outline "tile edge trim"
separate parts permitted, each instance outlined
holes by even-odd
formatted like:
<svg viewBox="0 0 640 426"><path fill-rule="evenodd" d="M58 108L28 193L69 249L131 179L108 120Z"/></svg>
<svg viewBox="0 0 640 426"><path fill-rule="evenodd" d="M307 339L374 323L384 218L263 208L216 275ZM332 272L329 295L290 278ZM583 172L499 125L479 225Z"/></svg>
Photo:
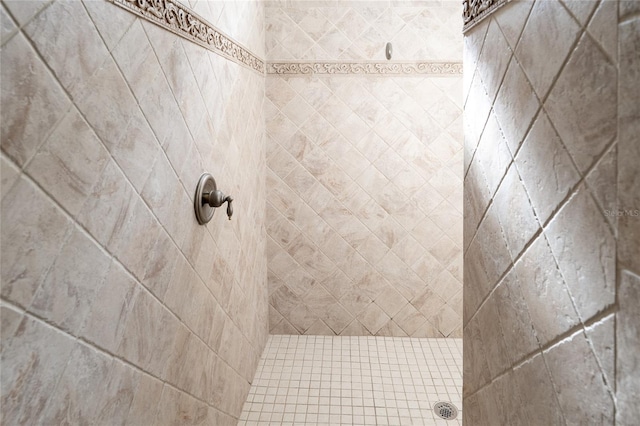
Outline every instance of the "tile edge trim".
<svg viewBox="0 0 640 426"><path fill-rule="evenodd" d="M333 76L338 75L419 75L456 76L462 74L462 62L437 62L425 61L423 62L268 62L266 70L267 74L287 75L329 75Z"/></svg>
<svg viewBox="0 0 640 426"><path fill-rule="evenodd" d="M152 1L146 0L107 0L110 2L130 12L171 32L223 57L261 74L265 73L265 61L221 31L189 8L175 0Z"/></svg>

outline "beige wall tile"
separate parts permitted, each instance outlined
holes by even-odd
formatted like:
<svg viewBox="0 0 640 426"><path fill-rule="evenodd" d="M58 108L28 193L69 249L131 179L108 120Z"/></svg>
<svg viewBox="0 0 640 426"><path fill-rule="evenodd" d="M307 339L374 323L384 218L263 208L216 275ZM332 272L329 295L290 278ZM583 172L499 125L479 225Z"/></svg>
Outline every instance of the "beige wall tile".
<svg viewBox="0 0 640 426"><path fill-rule="evenodd" d="M2 348L3 373L2 378L2 408L4 418L12 418L25 423L30 423L43 416L47 401L54 392L57 383L67 364L74 345L74 340L68 336L56 331L36 320L25 316L20 323L9 345ZM16 396L12 398L8 398L9 393Z"/></svg>
<svg viewBox="0 0 640 426"><path fill-rule="evenodd" d="M500 283L492 297L495 297L498 317L502 330L505 343L510 350L509 355L513 362L536 350L539 346L539 344L528 309L520 288L517 275L512 271L506 275L502 282ZM478 326L483 327L482 323Z"/></svg>
<svg viewBox="0 0 640 426"><path fill-rule="evenodd" d="M138 290L134 279L124 271L122 267L113 261L109 267L109 271L103 283L97 292L96 299L100 303L94 303L90 312L86 319L80 332L83 337L112 353L116 351L121 340L128 315L136 299Z"/></svg>
<svg viewBox="0 0 640 426"><path fill-rule="evenodd" d="M78 96L89 79L97 70L108 55L108 51L82 3L71 1L58 1L48 7L25 26L25 31L34 43L37 49L54 72L62 84L73 97ZM59 21L68 23L68 31L58 31Z"/></svg>
<svg viewBox="0 0 640 426"><path fill-rule="evenodd" d="M492 111L489 116L477 149L474 156L479 167L482 171L485 180L490 194L494 194L508 167L511 162L512 157L511 152L508 147L507 141L504 136L502 129L496 117L496 114Z"/></svg>
<svg viewBox="0 0 640 426"><path fill-rule="evenodd" d="M90 194L102 171L107 164L109 157L108 153L76 109L72 109L62 120L29 164L26 171L32 177L54 198L60 200L61 205L74 217L80 210L86 198ZM76 153L73 157L67 154L72 151Z"/></svg>
<svg viewBox="0 0 640 426"><path fill-rule="evenodd" d="M385 324L389 321L390 317L386 315L384 311L374 303L373 303L358 316L358 320L373 334L377 333Z"/></svg>
<svg viewBox="0 0 640 426"><path fill-rule="evenodd" d="M510 365L509 348L503 336L502 326L500 321L492 321L492 317L498 312L497 298L491 297L479 310L477 314L477 322L482 325L479 331L485 350L485 354L490 374L493 378L499 375ZM511 324L505 324L505 328L509 328ZM507 337L512 335L508 332Z"/></svg>
<svg viewBox="0 0 640 426"><path fill-rule="evenodd" d="M614 378L617 373L618 405L615 411L623 423L629 410L620 410L619 394L633 395L633 388L620 389L620 370L614 373L614 351L620 366L633 365L634 339L630 334L613 338L613 327L621 331L619 321L632 311L616 293L624 279L625 259L639 258L634 243L635 218L616 213L622 199L632 193L619 187L632 188L637 171L630 174L621 162L637 164L637 153L629 146L621 153L620 135L633 135L635 121L622 119L624 113L633 116L634 107L625 100L634 97L634 87L616 79L636 79L635 60L619 60L620 46L634 45L617 39L625 31L614 31L618 19L613 11L618 2L515 2L501 9L484 26L498 22L507 41L516 50L509 69L518 62L537 96L546 102L531 127L509 129L500 117L502 105L523 105L534 96L530 91L519 90L507 74L494 106L510 147L507 158L517 154L515 165L535 214L516 225L511 208L500 216L500 225L511 250L513 234L522 239L518 246L526 250L521 254L511 252L515 265L508 265L505 278L476 313L485 294L480 290L493 286L482 263L484 252L502 247L482 238L475 217L490 198L482 199L483 178L504 180L493 202L499 205L510 176L498 171L490 178L485 165L481 174L473 168L483 164L482 139L477 151L475 146L483 130L481 124L468 125L465 130L465 163L470 171L465 182L465 211L476 215L467 220L466 241L478 232L465 255L465 419L476 418L480 424L521 424L524 418L537 417L542 423L613 423ZM474 338L499 320L508 355L505 373L485 387L482 373L493 360ZM496 48L488 37L481 43L485 27L469 32L465 59L493 65L492 60L479 53ZM481 112L479 101L485 94L469 75L464 79L470 93L466 107ZM524 411L509 420L499 408L509 406L508 393L521 402ZM621 2L620 14L625 15L629 2ZM543 226L542 234L525 231ZM618 27L632 29L631 19ZM495 301L496 314L485 308ZM525 141L516 153L521 133ZM623 300L634 300L630 290ZM484 221L494 213L490 207ZM485 81L480 63L477 70ZM500 68L493 77L501 78ZM620 74L611 73L617 65ZM505 108L502 115L513 113ZM616 241L614 235L625 236Z"/></svg>
<svg viewBox="0 0 640 426"><path fill-rule="evenodd" d="M512 153L515 153L520 145L529 126L538 110L540 104L517 60L512 59L507 70L499 92L494 105L496 116L500 124L506 140Z"/></svg>
<svg viewBox="0 0 640 426"><path fill-rule="evenodd" d="M614 408L613 397L603 380L603 376L584 334L581 332L563 341L543 354L548 365L565 419L569 423L584 421L612 423L614 418ZM574 369L568 370L565 365L575 365ZM580 389L582 392L572 392L573 389Z"/></svg>
<svg viewBox="0 0 640 426"><path fill-rule="evenodd" d="M524 187L514 163L508 170L494 198L494 203L504 237L513 260L518 256L526 244L541 227L535 215Z"/></svg>
<svg viewBox="0 0 640 426"><path fill-rule="evenodd" d="M567 0L562 2L578 21L580 24L584 25L593 11L595 6L596 6L597 2L591 0L585 1Z"/></svg>
<svg viewBox="0 0 640 426"><path fill-rule="evenodd" d="M72 228L71 222L52 201L23 176L18 181L9 193L3 198L2 205L3 222L1 243L2 247L2 297L24 308L29 306L38 288L70 233ZM10 222L13 226L7 226Z"/></svg>
<svg viewBox="0 0 640 426"><path fill-rule="evenodd" d="M615 268L614 251L615 243L612 233L599 208L589 195L588 190L582 186L565 207L561 210L545 232L552 250L581 317L584 321L614 302L615 286ZM582 265L578 270L576 264Z"/></svg>
<svg viewBox="0 0 640 426"><path fill-rule="evenodd" d="M17 181L20 176L21 170L12 162L5 156L1 154L0 158L0 162L1 166L0 171L1 180L0 195L0 199L4 197L10 190Z"/></svg>
<svg viewBox="0 0 640 426"><path fill-rule="evenodd" d="M199 366L180 376L181 391L165 397L163 417L178 419L179 406L190 411L195 405L179 401L203 400L204 421L237 419L266 336L268 311L265 248L265 152L263 100L264 78L194 45L107 2L58 1L49 5L34 18L46 2L9 2L3 4L25 29L3 42L2 111L15 111L2 128L3 176L2 280L3 320L6 303L27 308L27 321L34 315L48 320L40 339L48 345L53 360L61 349L68 348L63 358L69 361L70 339L81 338L89 352L88 361L105 358L112 366L103 374L93 374L88 366L84 378L67 374L64 394L53 396L53 385L64 369L38 354L43 366L58 374L49 385L46 372L38 373L46 398L25 386L14 391L32 395L37 407L21 420L22 411L9 407L5 418L11 422L41 423L48 397L52 419L68 406L72 419L95 418L100 422L135 423L151 418L173 365ZM192 192L201 171L213 171L221 188L239 198L231 224L217 215L211 225L202 228L194 224ZM262 52L263 5L255 2L240 8L230 4L224 13L203 2L199 10L227 27L238 38ZM233 365L223 374L226 394L216 389L202 377L215 377L217 355L211 349L221 352L221 364ZM15 363L30 344L21 341L14 352L2 349L3 364ZM221 350L224 327L234 331L232 352ZM176 358L171 348L188 341L185 359ZM100 395L81 390L94 387L98 378L107 385ZM144 387L136 386L139 374L153 382ZM186 274L176 272L175 262L182 259ZM111 353L116 353L121 360L111 364ZM163 304L176 309L177 317ZM4 19L3 29L12 30Z"/></svg>
<svg viewBox="0 0 640 426"><path fill-rule="evenodd" d="M85 202L83 207L77 217L78 222L84 226L101 245L106 246L114 244L118 239L122 237L124 228L133 210L134 190L114 161L109 161ZM100 215L93 214L98 207L102 211Z"/></svg>
<svg viewBox="0 0 640 426"><path fill-rule="evenodd" d="M3 72L0 103L3 109L3 124L1 132L2 140L2 150L16 162L19 166L23 166L34 154L69 108L69 101L62 88L55 80L22 34L18 34L2 48L1 57L4 64L14 63L15 67L7 67ZM22 73L23 69L31 69L31 73Z"/></svg>
<svg viewBox="0 0 640 426"><path fill-rule="evenodd" d="M585 35L581 39L550 94L545 106L551 120L580 171L584 173L616 135L616 97L615 93L616 81L615 67L601 51L589 35ZM585 73L586 68L592 71Z"/></svg>
<svg viewBox="0 0 640 426"><path fill-rule="evenodd" d="M617 216L611 213L617 209L617 193L616 189L617 179L616 175L617 159L617 144L614 144L601 158L586 178L587 184L591 190L597 202L602 209L608 222L615 228L617 224Z"/></svg>
<svg viewBox="0 0 640 426"><path fill-rule="evenodd" d="M573 187L579 179L579 175L560 139L554 130L546 114L541 113L528 134L519 153L516 158L516 164L534 209L541 223L546 223L552 213Z"/></svg>
<svg viewBox="0 0 640 426"><path fill-rule="evenodd" d="M494 100L507 67L512 54L511 50L496 22L492 21L489 26L482 51L478 62L477 73L483 85L490 100ZM492 61L493 65L489 65Z"/></svg>
<svg viewBox="0 0 640 426"><path fill-rule="evenodd" d="M566 287L564 280L557 267L545 236L541 234L527 250L515 266L515 270L518 276L520 288L533 323L539 342L543 345L577 325L579 320L572 301Z"/></svg>
<svg viewBox="0 0 640 426"><path fill-rule="evenodd" d="M516 56L539 98L545 98L554 78L560 69L570 49L578 34L579 27L564 8L560 2L542 2L535 3L522 33L520 41L515 51ZM538 61L539 57L545 57L546 61Z"/></svg>
<svg viewBox="0 0 640 426"><path fill-rule="evenodd" d="M134 396L127 416L126 423L134 423L147 421L151 417L155 417L156 410L162 394L163 383L143 373L137 373L138 377L138 383L136 387Z"/></svg>
<svg viewBox="0 0 640 426"><path fill-rule="evenodd" d="M598 364L602 370L605 382L610 389L614 389L615 373L615 357L614 353L615 343L615 317L611 315L585 329L586 335L596 357Z"/></svg>
<svg viewBox="0 0 640 426"><path fill-rule="evenodd" d="M52 0L35 0L30 2L26 2L18 0L9 0L5 2L6 7L9 9L16 19L19 25L24 25L30 21L37 13L52 3Z"/></svg>
<svg viewBox="0 0 640 426"><path fill-rule="evenodd" d="M546 364L542 355L537 355L519 367L514 372L514 379L518 386L523 404L523 411L530 418L534 415L546 424L555 424L564 422L563 414L557 400L553 386L553 380L548 371Z"/></svg>
<svg viewBox="0 0 640 426"><path fill-rule="evenodd" d="M512 49L514 50L519 39L534 2L532 1L521 1L513 4L513 6L500 11L495 17L507 41Z"/></svg>

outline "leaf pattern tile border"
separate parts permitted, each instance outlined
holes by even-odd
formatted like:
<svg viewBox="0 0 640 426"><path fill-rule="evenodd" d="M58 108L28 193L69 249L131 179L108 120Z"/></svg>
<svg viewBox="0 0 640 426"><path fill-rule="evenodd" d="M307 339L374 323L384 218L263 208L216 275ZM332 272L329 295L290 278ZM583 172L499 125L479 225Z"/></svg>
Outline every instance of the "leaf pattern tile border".
<svg viewBox="0 0 640 426"><path fill-rule="evenodd" d="M263 60L243 46L222 32L189 8L174 0L110 0L115 4L186 39L195 43L211 51L260 73L264 73L265 65Z"/></svg>
<svg viewBox="0 0 640 426"><path fill-rule="evenodd" d="M227 35L189 8L175 0L108 0L116 5L209 50L261 74L302 75L409 75L462 75L462 62L438 62L426 61L404 62L278 62L268 63ZM489 2L500 2L505 0L489 0Z"/></svg>
<svg viewBox="0 0 640 426"><path fill-rule="evenodd" d="M272 63L267 63L267 74L280 74L284 75L289 74L340 75L414 75L418 74L439 75L458 75L462 74L462 63L458 62L439 62L418 61L414 62L294 62Z"/></svg>
<svg viewBox="0 0 640 426"><path fill-rule="evenodd" d="M463 0L463 20L464 24L463 29L463 33L465 33L494 12L500 7L513 0Z"/></svg>

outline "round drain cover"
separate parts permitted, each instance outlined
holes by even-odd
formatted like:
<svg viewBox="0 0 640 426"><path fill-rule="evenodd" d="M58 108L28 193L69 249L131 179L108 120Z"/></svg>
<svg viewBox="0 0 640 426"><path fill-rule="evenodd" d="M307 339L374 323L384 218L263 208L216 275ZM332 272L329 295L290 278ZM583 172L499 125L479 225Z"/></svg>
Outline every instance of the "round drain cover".
<svg viewBox="0 0 640 426"><path fill-rule="evenodd" d="M458 414L458 409L452 403L448 402L437 402L434 406L434 411L437 416L443 419L448 420L452 420L456 418Z"/></svg>

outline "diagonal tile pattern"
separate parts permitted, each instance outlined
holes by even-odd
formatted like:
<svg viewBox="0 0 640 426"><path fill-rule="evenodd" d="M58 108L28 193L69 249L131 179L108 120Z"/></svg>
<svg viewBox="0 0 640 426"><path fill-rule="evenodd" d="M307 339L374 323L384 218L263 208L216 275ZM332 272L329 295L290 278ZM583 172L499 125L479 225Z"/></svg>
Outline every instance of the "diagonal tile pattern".
<svg viewBox="0 0 640 426"><path fill-rule="evenodd" d="M465 111L465 165L465 272L464 353L466 418L477 424L518 424L544 406L544 423L613 423L616 382L612 377L615 358L631 365L629 353L616 352L621 342L613 343L613 325L625 317L616 298L616 283L627 266L616 261L616 253L620 253L620 230L614 212L621 185L634 181L627 176L623 179L614 171L624 161L638 163L634 150L617 157L621 127L618 115L630 110L617 104L622 91L635 90L636 84L619 85L617 69L615 1L542 1L508 4L468 34L469 58L478 58L477 63L465 62L469 90Z"/></svg>
<svg viewBox="0 0 640 426"><path fill-rule="evenodd" d="M350 2L348 6L336 7L330 4L309 4L303 1L286 2L286 8L267 4L266 21L266 56L270 61L303 60L340 60L344 61L363 60L385 60L385 44L390 41L394 47L393 60L439 59L446 60L457 59L458 52L462 52L462 39L459 34L462 23L458 5L450 2L415 2L411 5L390 7L387 1Z"/></svg>
<svg viewBox="0 0 640 426"><path fill-rule="evenodd" d="M265 203L264 77L105 1L2 1L1 95L2 119L0 164L2 168L1 289L0 314L2 321L2 416L7 423L183 424L187 415L198 424L236 425L268 333ZM262 4L255 2L225 2L224 9L214 10L223 2L193 1L188 3L228 35L253 49L260 49L264 16ZM193 210L194 191L200 173L212 171L220 188L236 197L234 221L218 212L207 226L198 226Z"/></svg>
<svg viewBox="0 0 640 426"><path fill-rule="evenodd" d="M327 77L267 75L268 213L267 218L269 281L273 333L311 334L320 327L330 334L350 334L356 329L365 334L438 337L459 335L461 318L462 196L460 192L462 167L462 147L458 139L461 111L457 94L461 89L461 78L406 77L381 79L353 76Z"/></svg>

